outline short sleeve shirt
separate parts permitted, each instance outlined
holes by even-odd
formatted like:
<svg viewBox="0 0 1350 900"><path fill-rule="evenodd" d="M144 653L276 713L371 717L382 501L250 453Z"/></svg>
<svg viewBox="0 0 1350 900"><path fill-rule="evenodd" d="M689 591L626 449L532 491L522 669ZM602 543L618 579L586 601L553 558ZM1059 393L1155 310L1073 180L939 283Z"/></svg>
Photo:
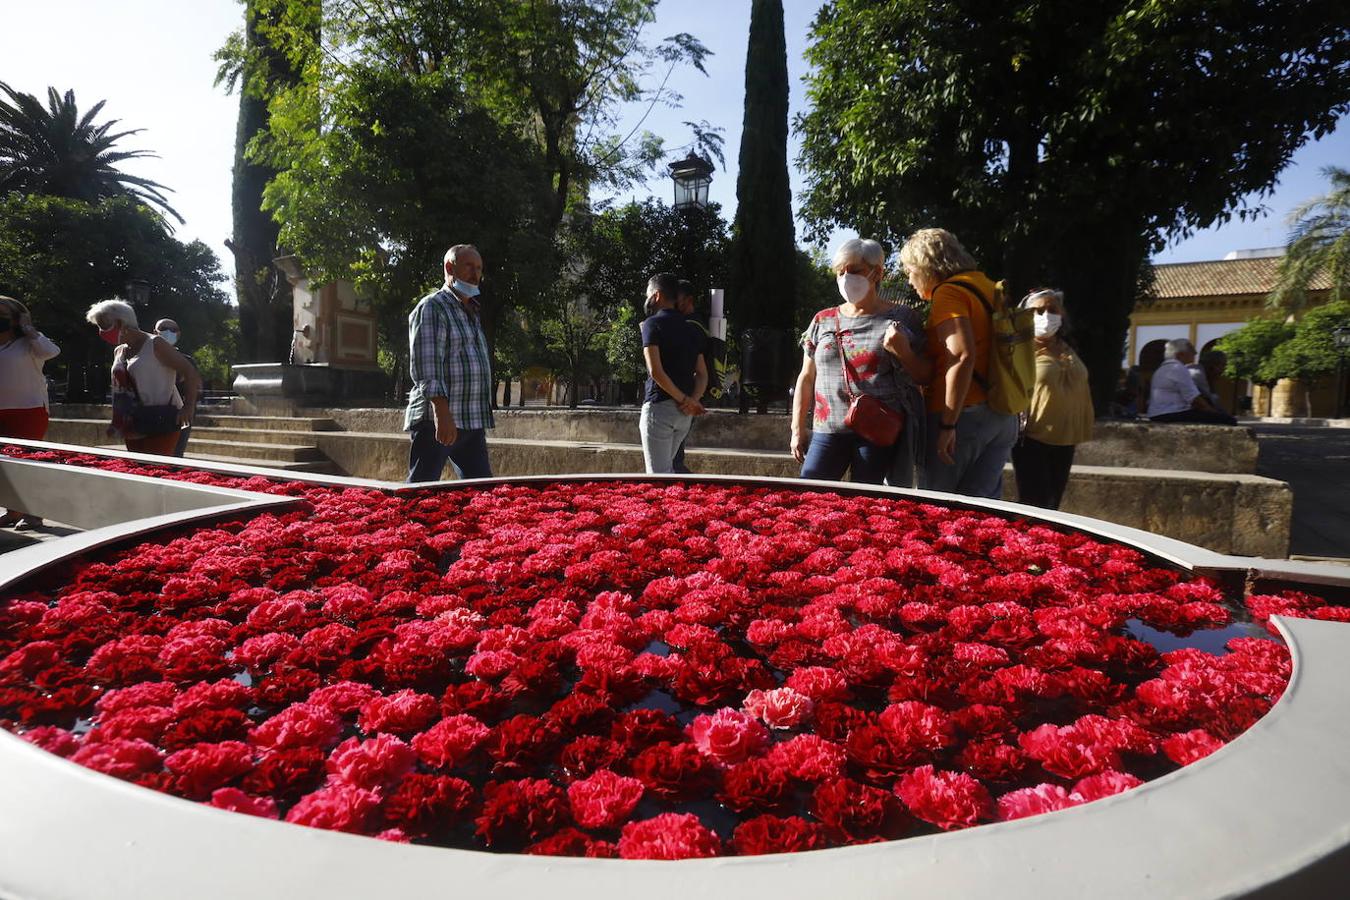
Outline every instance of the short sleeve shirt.
<svg viewBox="0 0 1350 900"><path fill-rule="evenodd" d="M1185 365L1176 359L1167 359L1155 372L1152 378L1149 403L1147 413L1151 417L1190 410L1194 399L1201 394Z"/></svg>
<svg viewBox="0 0 1350 900"><path fill-rule="evenodd" d="M817 313L803 338L803 350L812 357L816 368L813 431L835 433L848 431L844 421L850 402L846 377L836 340L842 341L843 350L859 379L853 391L872 395L894 409L903 410L905 394L918 390L900 362L882 346L890 322L896 322L906 333L915 353L924 353L925 337L919 317L911 308L892 304L876 314L858 317L844 316L836 306Z"/></svg>
<svg viewBox="0 0 1350 900"><path fill-rule="evenodd" d="M929 340L937 351L936 328L942 323L955 318L966 318L970 323L974 339L975 372L983 379L987 375L990 344L990 318L983 304L965 287L954 284L950 279L939 284L934 290L926 327ZM928 393L928 411L941 411L944 400L944 381L947 369L944 354L936 352L935 359L939 362L934 372L932 386ZM962 272L953 277L978 291L988 301L994 296L995 284L980 271ZM978 379L973 377L964 404L969 406L984 402L987 396Z"/></svg>
<svg viewBox="0 0 1350 900"><path fill-rule="evenodd" d="M643 348L653 346L658 348L662 367L668 377L686 395L693 393L697 362L703 351L706 339L700 328L673 309L665 309L643 320L640 326ZM655 403L674 399L648 376L645 389L644 402Z"/></svg>

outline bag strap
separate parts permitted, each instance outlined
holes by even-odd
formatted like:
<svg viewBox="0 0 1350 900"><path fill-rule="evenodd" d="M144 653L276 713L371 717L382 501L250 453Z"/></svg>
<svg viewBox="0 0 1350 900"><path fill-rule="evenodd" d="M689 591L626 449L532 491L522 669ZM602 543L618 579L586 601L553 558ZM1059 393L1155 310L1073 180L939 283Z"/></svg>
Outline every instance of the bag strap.
<svg viewBox="0 0 1350 900"><path fill-rule="evenodd" d="M838 351L845 376L845 388L851 402L856 399L859 393L853 389L853 382L861 383L860 379L843 350L841 332L838 321L840 317L838 311L834 310L832 314L836 321L836 325L834 333L836 346Z"/></svg>
<svg viewBox="0 0 1350 900"><path fill-rule="evenodd" d="M961 288L975 297L988 313L991 342L990 354L993 352L993 324L994 312L990 303L978 289L966 282L957 280L954 277L945 282ZM991 388L987 377L980 374L977 369L972 369L972 378L980 388L988 394ZM986 359L986 368L990 364Z"/></svg>

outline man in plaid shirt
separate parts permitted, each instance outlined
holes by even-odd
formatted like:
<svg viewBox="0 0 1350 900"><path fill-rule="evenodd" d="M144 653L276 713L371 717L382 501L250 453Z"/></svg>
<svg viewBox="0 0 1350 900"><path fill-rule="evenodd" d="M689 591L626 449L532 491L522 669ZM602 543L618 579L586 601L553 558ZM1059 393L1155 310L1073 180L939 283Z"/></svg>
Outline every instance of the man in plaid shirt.
<svg viewBox="0 0 1350 900"><path fill-rule="evenodd" d="M440 481L447 458L460 478L492 477L486 443L486 429L494 426L491 403L492 383L490 355L481 324L478 296L483 269L481 254L470 244L453 245L444 257L445 286L420 300L409 317L410 374L413 382L403 428L411 434L408 482Z"/></svg>

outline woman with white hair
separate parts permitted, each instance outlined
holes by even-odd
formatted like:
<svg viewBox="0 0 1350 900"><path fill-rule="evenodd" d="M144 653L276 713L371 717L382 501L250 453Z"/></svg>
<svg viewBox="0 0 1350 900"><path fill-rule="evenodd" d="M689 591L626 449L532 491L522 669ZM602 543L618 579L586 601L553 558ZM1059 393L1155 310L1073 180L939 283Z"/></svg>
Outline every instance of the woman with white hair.
<svg viewBox="0 0 1350 900"><path fill-rule="evenodd" d="M955 236L944 229L930 228L912 234L900 251L900 261L918 295L931 303L927 323L927 344L934 363L934 382L928 393L928 434L918 482L925 489L997 499L1001 495L1003 470L1017 437L1017 417L996 411L986 404L992 333L992 309L996 288Z"/></svg>
<svg viewBox="0 0 1350 900"><path fill-rule="evenodd" d="M803 464L801 478L840 480L847 471L854 482L878 484L889 478L892 484L912 487L914 462L923 444L923 405L918 385L927 383L932 369L923 354L924 338L921 320L911 308L883 301L877 293L884 272L885 252L875 240L852 239L839 247L832 262L842 303L816 313L803 339L804 358L794 393L791 446L795 459ZM905 419L897 440L889 444L876 443L848 426L845 421L851 406L858 395L867 395Z"/></svg>
<svg viewBox="0 0 1350 900"><path fill-rule="evenodd" d="M60 354L59 347L34 327L27 307L17 299L0 296L0 436L41 441L46 435L48 424L48 396L46 379L43 373L44 362ZM43 524L43 519L10 507L0 519L0 527L36 528Z"/></svg>
<svg viewBox="0 0 1350 900"><path fill-rule="evenodd" d="M110 432L120 432L128 451L171 456L177 443L180 429L190 425L200 384L200 376L189 361L160 336L139 329L135 310L122 300L114 299L94 304L87 312L86 320L98 328L100 338L115 348L112 369L113 391L113 419ZM180 395L175 383L180 379L186 384L186 396Z"/></svg>
<svg viewBox="0 0 1350 900"><path fill-rule="evenodd" d="M1034 311L1034 339L1036 354L1036 378L1025 426L1011 454L1020 503L1058 510L1068 481L1076 446L1091 439L1094 416L1087 369L1066 340L1067 322L1062 292L1054 289L1038 289L1027 295L1020 306Z"/></svg>

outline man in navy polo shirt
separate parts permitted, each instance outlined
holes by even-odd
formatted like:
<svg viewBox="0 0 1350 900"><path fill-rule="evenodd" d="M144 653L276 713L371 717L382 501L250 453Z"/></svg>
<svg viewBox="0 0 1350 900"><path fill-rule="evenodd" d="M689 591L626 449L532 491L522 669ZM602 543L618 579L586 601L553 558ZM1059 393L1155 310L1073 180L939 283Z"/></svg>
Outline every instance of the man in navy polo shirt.
<svg viewBox="0 0 1350 900"><path fill-rule="evenodd" d="M649 316L641 324L644 358L649 372L640 421L640 429L646 473L669 473L673 471L673 457L688 433L693 416L703 414L705 410L699 401L707 385L707 369L702 353L704 338L701 332L675 309L679 290L679 279L671 273L660 273L650 278L647 289L646 310Z"/></svg>

